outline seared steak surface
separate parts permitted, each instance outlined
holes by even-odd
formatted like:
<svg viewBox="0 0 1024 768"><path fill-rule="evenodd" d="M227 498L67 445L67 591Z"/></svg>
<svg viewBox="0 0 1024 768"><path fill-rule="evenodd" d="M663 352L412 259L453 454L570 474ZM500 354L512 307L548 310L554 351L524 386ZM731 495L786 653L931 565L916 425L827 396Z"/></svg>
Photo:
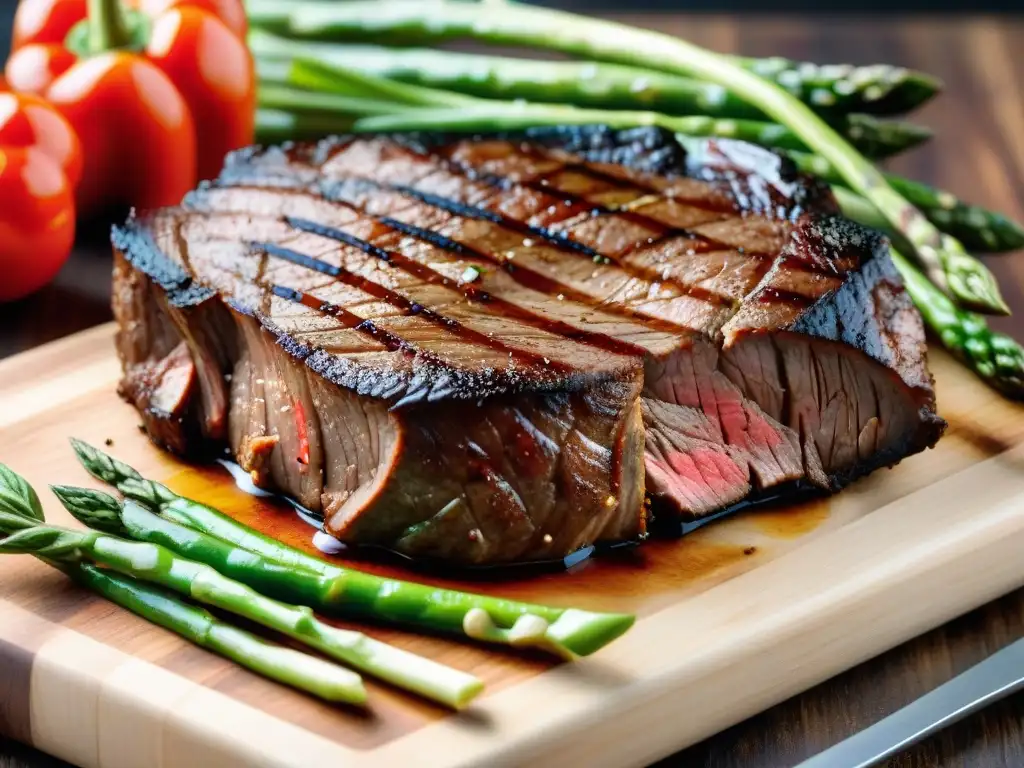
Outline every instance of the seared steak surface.
<svg viewBox="0 0 1024 768"><path fill-rule="evenodd" d="M121 393L139 409L153 440L182 455L209 455L227 448L259 485L284 492L325 519L325 530L345 542L378 544L409 554L465 565L559 558L587 544L639 538L646 526L645 490L667 514L698 517L794 480L834 491L858 476L934 444L944 425L935 413L921 323L878 235L839 218L829 192L793 174L777 156L736 142L709 142L702 157L687 156L667 133L569 128L512 138L454 139L426 136L342 138L235 154L218 180L192 193L180 206L140 215L115 231L115 306L124 371Z"/></svg>

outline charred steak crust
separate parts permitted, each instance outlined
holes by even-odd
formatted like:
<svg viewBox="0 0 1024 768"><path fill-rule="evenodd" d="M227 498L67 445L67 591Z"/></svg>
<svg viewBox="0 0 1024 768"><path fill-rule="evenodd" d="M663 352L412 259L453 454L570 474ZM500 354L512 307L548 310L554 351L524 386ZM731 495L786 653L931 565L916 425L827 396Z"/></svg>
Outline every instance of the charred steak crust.
<svg viewBox="0 0 1024 768"><path fill-rule="evenodd" d="M700 154L685 152L671 135L656 129L617 131L599 128L540 129L512 136L466 138L429 135L330 138L318 143L243 150L231 156L218 180L202 185L179 206L133 217L113 233L118 348L125 370L120 392L139 409L153 441L184 455L210 455L227 449L261 486L280 490L324 517L326 530L345 542L383 545L407 554L462 564L485 564L558 558L590 543L638 539L646 531L645 490L671 515L706 515L756 493L801 482L832 489L934 444L945 424L936 416L921 323L878 235L840 218L830 192L770 152L735 142L708 142Z"/></svg>

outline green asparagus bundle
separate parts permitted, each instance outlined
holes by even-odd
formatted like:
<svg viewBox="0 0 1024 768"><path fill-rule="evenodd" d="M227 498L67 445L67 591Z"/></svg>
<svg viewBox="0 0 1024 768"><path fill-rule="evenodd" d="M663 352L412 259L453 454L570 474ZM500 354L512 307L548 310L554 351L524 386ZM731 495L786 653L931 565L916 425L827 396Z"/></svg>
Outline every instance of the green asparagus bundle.
<svg viewBox="0 0 1024 768"><path fill-rule="evenodd" d="M225 576L206 564L181 557L165 547L147 542L129 541L101 531L74 531L36 521L26 527L23 517L13 521L0 516L0 532L8 536L0 544L0 553L24 553L69 566L94 565L159 586L279 632L345 664L373 675L389 683L457 709L463 708L482 690L483 684L475 677L377 641L361 633L337 628L319 621L308 607L291 605L265 597L249 587ZM124 512L137 518L155 514L129 501ZM100 515L98 504L92 513Z"/></svg>
<svg viewBox="0 0 1024 768"><path fill-rule="evenodd" d="M967 252L957 239L938 230L925 216L888 184L884 175L798 98L746 67L751 66L667 35L548 9L509 4L499 13L478 4L440 0L430 3L407 0L338 3L296 2L275 9L261 0L254 0L249 8L255 26L266 26L300 38L345 40L357 35L381 41L393 37L420 42L465 38L496 44L524 45L592 59L671 73L719 85L785 126L813 152L827 160L850 188L870 201L907 242L912 255L932 281L965 308L1002 314L1008 311L992 274ZM385 115L375 118L386 123L394 117Z"/></svg>
<svg viewBox="0 0 1024 768"><path fill-rule="evenodd" d="M105 597L114 603L185 638L190 641L268 678L315 695L328 701L360 705L366 702L367 696L361 678L354 672L298 651L272 644L220 620L202 608L186 603L166 591L125 576L85 563L57 562L42 557L46 562L62 571L78 584ZM36 493L27 482L4 465L0 464L0 529L7 533L33 530L46 522Z"/></svg>
<svg viewBox="0 0 1024 768"><path fill-rule="evenodd" d="M807 149L802 140L786 127L762 120L717 118L705 115L671 116L655 112L587 109L567 104L537 104L523 101L507 102L482 99L401 83L314 59L298 58L291 66L288 81L309 90L297 91L274 85L260 89L261 106L322 115L359 116L350 126L357 131L428 130L484 131L511 130L557 122L561 125L602 123L616 128L651 124L688 135L736 138L778 149ZM876 159L898 154L930 138L929 131L913 124L880 121L868 115L848 115L841 119L841 131L860 151Z"/></svg>
<svg viewBox="0 0 1024 768"><path fill-rule="evenodd" d="M298 112L293 109L262 107L256 110L257 139L264 144L278 144L303 138L319 138L334 133L343 133L351 131L354 120L346 120L334 114L321 114L314 112Z"/></svg>
<svg viewBox="0 0 1024 768"><path fill-rule="evenodd" d="M621 108L645 107L670 112L665 106L699 104L707 97L709 108L755 109L727 90L698 80L666 77L655 68L590 62L533 62L493 56L443 53L425 49L311 44L307 38L301 45L308 54L397 80L489 97L588 104L587 99L594 99L593 106L609 106L608 98L622 99ZM762 58L728 57L736 64L771 81L811 106L838 114L858 112L887 116L912 111L942 90L942 83L930 75L884 64L857 67L849 65L818 65L776 57ZM298 15L276 0L248 0L247 7L252 26L301 37L351 43L375 42L406 46L427 45L458 36L448 25L410 21L400 13L390 18L382 2L333 3L329 25L301 10ZM288 56L293 49L257 29L249 40L256 58ZM469 34L487 42L491 39L485 21ZM757 113L718 116L754 117ZM442 7L434 18L447 12ZM550 47L540 40L537 47ZM515 41L530 46L531 41Z"/></svg>
<svg viewBox="0 0 1024 768"><path fill-rule="evenodd" d="M298 58L311 58L392 80L491 99L574 104L578 106L620 110L650 110L672 115L695 114L721 118L765 119L764 113L719 85L637 67L589 61L551 61L413 48L397 48L291 40L256 29L250 33L249 44L257 63L261 81L286 83L290 63ZM823 115L833 117L853 113L890 114L911 109L937 92L938 83L925 75L883 65L872 67L829 66L821 67L778 59L749 59L743 65L774 80Z"/></svg>
<svg viewBox="0 0 1024 768"><path fill-rule="evenodd" d="M288 600L310 605L326 614L357 616L464 636L474 640L544 650L566 658L589 655L623 634L634 623L634 616L555 608L436 588L362 573L326 562L259 533L206 505L178 496L163 485L142 478L134 469L75 439L71 442L82 465L95 477L115 487L120 493L158 513L167 524L159 527L157 518L144 520L146 525L131 529L131 536L157 542L182 556L199 560L244 582ZM88 503L78 513L87 522Z"/></svg>

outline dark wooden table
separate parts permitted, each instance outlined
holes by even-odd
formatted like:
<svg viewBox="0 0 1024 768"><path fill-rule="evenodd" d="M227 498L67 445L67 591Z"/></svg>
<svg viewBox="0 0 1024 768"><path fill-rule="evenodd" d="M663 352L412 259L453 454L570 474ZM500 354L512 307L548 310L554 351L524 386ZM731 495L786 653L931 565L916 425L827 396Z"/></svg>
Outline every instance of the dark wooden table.
<svg viewBox="0 0 1024 768"><path fill-rule="evenodd" d="M821 62L891 62L924 69L945 78L948 93L920 112L920 119L938 130L937 141L892 165L899 171L953 190L963 197L1024 218L1024 18L872 19L749 17L738 19L676 16L638 17L632 20L683 36L714 48L756 55L780 55ZM881 718L957 674L1009 642L1024 636L1024 589L992 603L742 723L665 761L662 765L716 768L779 768L790 766ZM53 285L29 299L0 308L0 358L108 320L109 255L100 235L90 234ZM892 760L889 765L904 767L1021 768L1024 764L1024 695L1019 695L969 719ZM1024 253L988 259L1018 317L997 322L1003 330L1024 338ZM31 750L0 741L0 768L38 768L60 764Z"/></svg>

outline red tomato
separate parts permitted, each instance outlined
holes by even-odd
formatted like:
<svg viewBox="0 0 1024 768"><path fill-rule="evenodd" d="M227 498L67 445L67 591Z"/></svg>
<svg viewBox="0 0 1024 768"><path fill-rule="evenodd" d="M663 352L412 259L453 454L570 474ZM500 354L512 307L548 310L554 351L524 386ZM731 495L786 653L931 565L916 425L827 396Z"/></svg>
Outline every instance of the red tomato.
<svg viewBox="0 0 1024 768"><path fill-rule="evenodd" d="M0 301L8 301L23 297L42 287L55 277L71 252L75 230L75 214L73 190L59 165L40 149L33 147L0 147Z"/></svg>

